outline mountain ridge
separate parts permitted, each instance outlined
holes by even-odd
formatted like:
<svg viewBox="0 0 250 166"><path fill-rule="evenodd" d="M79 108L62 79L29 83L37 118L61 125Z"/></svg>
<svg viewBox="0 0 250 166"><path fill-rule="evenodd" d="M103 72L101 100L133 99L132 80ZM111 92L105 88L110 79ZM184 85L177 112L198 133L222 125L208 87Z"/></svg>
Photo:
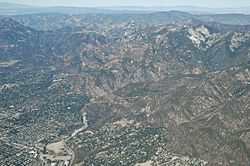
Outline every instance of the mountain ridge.
<svg viewBox="0 0 250 166"><path fill-rule="evenodd" d="M89 7L67 6L47 6L49 7L43 6L44 7L39 6L35 6L22 4L18 4L5 2L0 2L0 9L2 10L0 14L4 14L8 15L15 14L22 14L47 13L53 11L61 13L75 14L92 13L132 13L149 12L166 11L177 10L194 14L226 14L233 13L246 14L250 14L250 5L249 7L227 8L209 8L205 7L187 6L155 6L151 7L135 6L122 6L100 7Z"/></svg>

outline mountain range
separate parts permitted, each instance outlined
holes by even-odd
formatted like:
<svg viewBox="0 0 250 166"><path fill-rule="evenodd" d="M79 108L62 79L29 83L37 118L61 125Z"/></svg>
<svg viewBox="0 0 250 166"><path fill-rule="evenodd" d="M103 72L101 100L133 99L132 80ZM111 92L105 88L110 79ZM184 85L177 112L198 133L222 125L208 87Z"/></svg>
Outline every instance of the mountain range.
<svg viewBox="0 0 250 166"><path fill-rule="evenodd" d="M1 15L0 23L0 165L32 165L36 166L49 165L72 165L76 166L85 165L162 165L208 166L221 165L248 165L250 161L250 48L250 15L238 14L193 14L177 11L168 12L124 13L110 13L106 14L90 13L86 14L38 13L15 15Z"/></svg>
<svg viewBox="0 0 250 166"><path fill-rule="evenodd" d="M246 14L250 14L250 7L246 6L247 7L231 8L208 8L204 7L188 6L168 6L170 7L162 6L145 7L141 6L125 6L103 7L77 7L71 6L73 7L63 6L57 6L45 7L35 6L20 4L16 4L4 2L0 2L0 14L9 15L22 14L43 13L54 13L75 14L97 13L107 13L105 14L112 13L138 13L153 12L177 10L179 11L188 12L194 14L227 14L231 13Z"/></svg>

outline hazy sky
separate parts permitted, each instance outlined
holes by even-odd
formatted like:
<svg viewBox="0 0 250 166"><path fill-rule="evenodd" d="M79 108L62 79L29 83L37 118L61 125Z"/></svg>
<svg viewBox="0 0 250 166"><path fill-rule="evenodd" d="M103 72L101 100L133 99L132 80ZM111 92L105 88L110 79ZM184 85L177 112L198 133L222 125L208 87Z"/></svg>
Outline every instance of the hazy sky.
<svg viewBox="0 0 250 166"><path fill-rule="evenodd" d="M186 5L190 6L209 7L215 8L232 7L239 7L250 6L250 0L0 0L0 2L5 2L18 3L35 5L42 6L53 6L57 5L64 6L85 6L92 7L111 6L171 6Z"/></svg>

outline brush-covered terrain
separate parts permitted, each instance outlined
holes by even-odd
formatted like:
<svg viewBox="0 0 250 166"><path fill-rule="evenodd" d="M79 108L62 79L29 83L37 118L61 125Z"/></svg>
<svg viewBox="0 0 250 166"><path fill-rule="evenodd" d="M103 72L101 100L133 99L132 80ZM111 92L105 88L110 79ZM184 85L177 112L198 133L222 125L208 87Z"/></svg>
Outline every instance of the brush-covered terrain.
<svg viewBox="0 0 250 166"><path fill-rule="evenodd" d="M84 14L74 15L46 13L38 14L7 16L1 16L0 23L0 165L16 165L20 166L35 165L73 165L77 166L86 165L167 165L200 166L204 165L213 166L247 166L250 162L250 36L249 15L228 14L222 15L196 15L175 11L170 12L117 14Z"/></svg>

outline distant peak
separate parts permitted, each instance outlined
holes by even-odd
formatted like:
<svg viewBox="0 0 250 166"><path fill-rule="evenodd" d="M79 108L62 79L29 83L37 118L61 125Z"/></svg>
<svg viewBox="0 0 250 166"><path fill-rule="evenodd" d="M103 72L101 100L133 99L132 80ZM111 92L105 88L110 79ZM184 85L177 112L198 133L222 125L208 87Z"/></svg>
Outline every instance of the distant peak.
<svg viewBox="0 0 250 166"><path fill-rule="evenodd" d="M5 18L0 19L0 29L3 30L10 30L25 31L34 31L33 29L22 24L12 19L12 18L7 17Z"/></svg>

